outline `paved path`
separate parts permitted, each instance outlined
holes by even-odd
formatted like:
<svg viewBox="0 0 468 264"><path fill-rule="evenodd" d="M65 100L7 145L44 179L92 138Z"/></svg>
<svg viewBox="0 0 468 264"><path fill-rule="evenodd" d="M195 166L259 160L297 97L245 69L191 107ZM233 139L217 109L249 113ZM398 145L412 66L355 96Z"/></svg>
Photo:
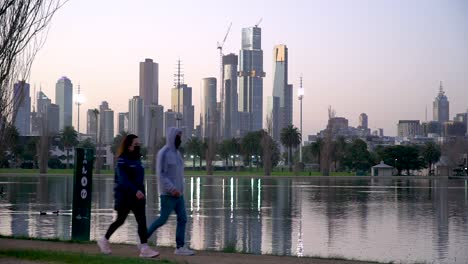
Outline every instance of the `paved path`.
<svg viewBox="0 0 468 264"><path fill-rule="evenodd" d="M305 258L278 256L231 253L227 253L206 251L197 251L197 255L188 257L175 256L173 253L174 248L156 248L161 254L160 258L171 260L179 263L202 264L218 263L235 264L263 264L270 263L293 264L369 264L374 262L367 262L340 260L335 260L311 258ZM4 239L0 238L0 249L24 249L47 250L74 252L90 254L100 254L96 244L84 244L60 242L54 242L16 239ZM127 257L139 256L135 245L130 245L112 244L113 255ZM12 262L2 262L0 258L0 264L10 263ZM25 264L29 264L34 262L20 262Z"/></svg>

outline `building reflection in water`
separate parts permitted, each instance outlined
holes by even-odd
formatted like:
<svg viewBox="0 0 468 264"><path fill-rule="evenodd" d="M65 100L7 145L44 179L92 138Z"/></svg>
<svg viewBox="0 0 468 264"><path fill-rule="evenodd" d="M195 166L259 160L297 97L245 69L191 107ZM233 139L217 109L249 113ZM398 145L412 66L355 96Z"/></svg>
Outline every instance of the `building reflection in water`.
<svg viewBox="0 0 468 264"><path fill-rule="evenodd" d="M239 177L189 177L186 182L186 205L189 218L187 225L187 242L195 249L235 250L258 254L263 253L304 256L310 255L331 256L342 256L348 258L403 262L432 261L450 263L468 259L465 248L468 243L468 180L457 180L373 179L314 179L274 178L266 179ZM72 191L73 177L48 176L0 177L0 235L24 235L36 237L49 237L70 238ZM91 239L101 238L115 217L113 195L113 177L94 177L91 229ZM160 200L155 177L147 177L146 187L148 225L159 216ZM172 214L167 224L155 232L150 241L162 245L175 245L176 216ZM127 221L112 237L112 242L138 243L137 227L134 217L130 216ZM39 215L39 211L46 211L48 215ZM59 215L50 213L58 209Z"/></svg>

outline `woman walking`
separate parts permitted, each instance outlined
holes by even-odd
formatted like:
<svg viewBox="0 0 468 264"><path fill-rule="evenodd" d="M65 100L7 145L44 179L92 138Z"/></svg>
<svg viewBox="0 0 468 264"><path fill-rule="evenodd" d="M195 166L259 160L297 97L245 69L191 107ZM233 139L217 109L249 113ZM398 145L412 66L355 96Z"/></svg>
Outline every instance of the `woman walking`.
<svg viewBox="0 0 468 264"><path fill-rule="evenodd" d="M140 252L140 257L147 258L157 257L159 253L151 249L147 244L147 231L145 210L146 198L145 200L144 171L141 163L140 144L139 138L135 135L129 134L123 140L118 150L118 158L115 175L115 185L114 189L115 203L115 209L117 212L117 219L110 226L104 237L98 241L98 245L102 253L107 254L111 254L109 239L112 235L125 221L130 211L134 213L138 226L138 233L141 245L139 246Z"/></svg>

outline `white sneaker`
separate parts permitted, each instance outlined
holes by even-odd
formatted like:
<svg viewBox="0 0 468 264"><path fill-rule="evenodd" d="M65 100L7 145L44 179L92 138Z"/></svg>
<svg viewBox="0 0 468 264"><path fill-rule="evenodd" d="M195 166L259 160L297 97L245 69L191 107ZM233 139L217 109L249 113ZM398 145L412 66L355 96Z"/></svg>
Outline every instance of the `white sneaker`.
<svg viewBox="0 0 468 264"><path fill-rule="evenodd" d="M148 245L141 245L140 248L140 254L139 256L143 258L153 258L159 256L159 252L151 249Z"/></svg>
<svg viewBox="0 0 468 264"><path fill-rule="evenodd" d="M177 255L186 256L188 256L195 255L195 251L189 249L188 247L184 246L183 247L177 248L174 253Z"/></svg>
<svg viewBox="0 0 468 264"><path fill-rule="evenodd" d="M98 239L97 243L100 249L101 253L106 254L111 254L110 244L108 240L105 238L103 238L99 240Z"/></svg>

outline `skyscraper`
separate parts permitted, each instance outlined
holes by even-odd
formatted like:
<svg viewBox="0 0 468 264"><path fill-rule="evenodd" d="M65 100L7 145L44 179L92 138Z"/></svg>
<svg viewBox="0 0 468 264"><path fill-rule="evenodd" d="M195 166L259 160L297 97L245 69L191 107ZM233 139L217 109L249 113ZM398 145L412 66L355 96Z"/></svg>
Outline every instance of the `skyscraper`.
<svg viewBox="0 0 468 264"><path fill-rule="evenodd" d="M92 140L96 143L97 143L98 123L98 114L96 114L94 109L88 109L87 112L87 126L86 133L91 136Z"/></svg>
<svg viewBox="0 0 468 264"><path fill-rule="evenodd" d="M248 126L247 131L253 131L262 129L263 121L263 77L265 77L265 73L263 70L263 52L261 48L261 28L256 26L249 28L244 28L242 31L242 48L240 51L239 68L240 66L239 77L239 112L245 113L247 114L241 114L242 119L248 119Z"/></svg>
<svg viewBox="0 0 468 264"><path fill-rule="evenodd" d="M368 127L368 118L367 114L363 113L361 113L359 117L359 124L358 128L367 129Z"/></svg>
<svg viewBox="0 0 468 264"><path fill-rule="evenodd" d="M14 100L13 104L15 109L17 110L15 118L15 126L18 131L20 136L30 135L31 111L30 85L24 81L20 81L14 84L13 96Z"/></svg>
<svg viewBox="0 0 468 264"><path fill-rule="evenodd" d="M45 93L41 91L40 90L37 94L37 107L36 111L41 115L41 114L46 115L47 111L47 108L52 104L51 99L49 99Z"/></svg>
<svg viewBox="0 0 468 264"><path fill-rule="evenodd" d="M109 108L109 105L107 101L103 101L99 108L100 113L99 118L99 132L98 137L100 137L100 141L104 144L111 144L113 143L114 133L114 111Z"/></svg>
<svg viewBox="0 0 468 264"><path fill-rule="evenodd" d="M103 134L102 142L105 144L111 144L113 143L114 135L114 111L110 109L107 109L103 111L102 116L104 117L103 120L102 128Z"/></svg>
<svg viewBox="0 0 468 264"><path fill-rule="evenodd" d="M138 96L134 96L133 98L129 100L129 125L128 132L134 134L138 136L140 136L143 129L143 100Z"/></svg>
<svg viewBox="0 0 468 264"><path fill-rule="evenodd" d="M237 76L238 56L234 54L229 54L224 56L223 57L223 62L224 92L224 96L221 117L222 134L224 139L229 139L233 137L237 136L239 128L238 100L237 83Z"/></svg>
<svg viewBox="0 0 468 264"><path fill-rule="evenodd" d="M210 77L212 78L206 78L202 79L201 87L203 92L202 103L202 115L203 121L202 136L205 138L209 138L217 136L217 130L216 128L217 124L216 120L217 114L217 86L216 82L217 82L216 78Z"/></svg>
<svg viewBox="0 0 468 264"><path fill-rule="evenodd" d="M419 120L399 120L398 127L398 137L413 137L422 135L422 128Z"/></svg>
<svg viewBox="0 0 468 264"><path fill-rule="evenodd" d="M279 110L275 111L273 108L273 113L277 113L279 117L272 116L273 138L277 141L281 140L279 135L282 129L292 124L292 118L293 100L292 96L293 92L293 86L288 84L288 48L284 45L278 45L274 47L273 57L274 59L274 71L273 92L273 97L279 98ZM274 103L274 99L272 99Z"/></svg>
<svg viewBox="0 0 468 264"><path fill-rule="evenodd" d="M124 132L128 132L128 121L129 113L127 112L123 112L125 113L119 113L118 130L119 128L118 133Z"/></svg>
<svg viewBox="0 0 468 264"><path fill-rule="evenodd" d="M172 91L171 101L172 111L176 112L176 114L179 110L182 118L180 121L180 128L183 133L183 138L187 139L188 138L192 137L194 128L194 107L192 103L192 87L187 86L187 84L180 84L180 108L178 103L179 97L179 91L177 87L173 88Z"/></svg>
<svg viewBox="0 0 468 264"><path fill-rule="evenodd" d="M153 62L153 60L147 58L144 62L140 62L139 95L143 102L143 130L139 136L142 140L144 145L148 146L150 143L150 139L155 136L150 134L152 130L156 129L155 124L151 122L156 120L155 118L162 120L163 118L163 111L158 111L157 115L156 117L155 109L163 106L158 107L159 74L158 64Z"/></svg>
<svg viewBox="0 0 468 264"><path fill-rule="evenodd" d="M61 130L68 126L72 126L72 118L73 96L73 86L71 80L64 76L57 81L56 86L56 103L59 107L59 129Z"/></svg>
<svg viewBox="0 0 468 264"><path fill-rule="evenodd" d="M59 105L55 104L51 104L48 106L47 113L47 124L49 133L54 134L58 134L60 131L59 123L60 115L60 109Z"/></svg>
<svg viewBox="0 0 468 264"><path fill-rule="evenodd" d="M178 114L170 109L168 109L164 114L164 127L163 136L166 137L166 133L168 128L171 127L177 127L176 116Z"/></svg>
<svg viewBox="0 0 468 264"><path fill-rule="evenodd" d="M146 128L145 134L146 136L145 145L150 149L155 146L155 144L161 140L163 136L164 120L164 107L160 105L150 105L146 107L148 111L144 117Z"/></svg>
<svg viewBox="0 0 468 264"><path fill-rule="evenodd" d="M433 117L434 121L437 121L443 123L449 121L449 102L447 97L443 89L442 82L440 82L440 88L438 96L435 99L433 103Z"/></svg>
<svg viewBox="0 0 468 264"><path fill-rule="evenodd" d="M271 135L274 140L279 141L280 137L280 121L280 98L279 98L275 96L269 96L267 100L267 126L271 125L271 131ZM267 130L270 129L269 127L267 127ZM271 122L271 124L268 123Z"/></svg>

